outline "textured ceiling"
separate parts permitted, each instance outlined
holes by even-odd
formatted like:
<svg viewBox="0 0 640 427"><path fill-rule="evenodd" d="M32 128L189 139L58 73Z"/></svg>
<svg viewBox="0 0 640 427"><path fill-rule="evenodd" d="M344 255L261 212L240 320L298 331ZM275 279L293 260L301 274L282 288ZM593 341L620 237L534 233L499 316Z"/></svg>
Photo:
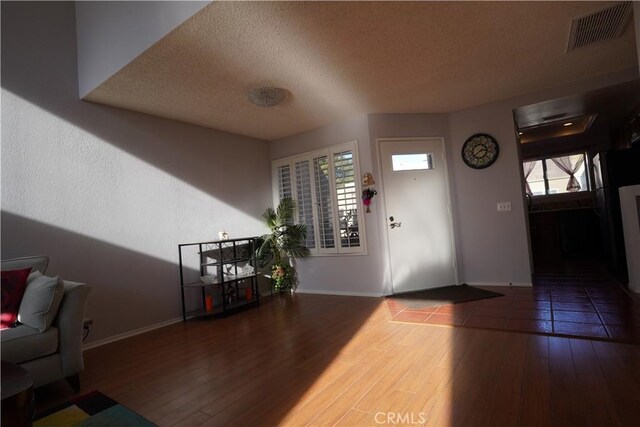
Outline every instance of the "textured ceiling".
<svg viewBox="0 0 640 427"><path fill-rule="evenodd" d="M275 139L318 127L361 113L437 113L454 111L548 88L589 77L637 66L633 23L621 38L566 53L571 19L602 8L607 2L228 2L216 1L207 6L90 93L85 99L97 102L268 140ZM274 86L286 88L291 94L282 104L268 109L255 106L247 100L248 91L255 86Z"/></svg>

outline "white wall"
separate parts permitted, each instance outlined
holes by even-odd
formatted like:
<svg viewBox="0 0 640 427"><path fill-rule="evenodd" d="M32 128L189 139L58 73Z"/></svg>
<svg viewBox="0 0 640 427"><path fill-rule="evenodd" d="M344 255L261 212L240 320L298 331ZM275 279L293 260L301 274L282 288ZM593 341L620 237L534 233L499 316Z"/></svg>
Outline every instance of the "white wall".
<svg viewBox="0 0 640 427"><path fill-rule="evenodd" d="M366 295L382 295L382 282L381 277L385 274L382 270L379 234L378 230L379 216L379 204L375 198L371 208L371 213L365 214L365 221L368 255L332 256L318 256L301 261L297 264L300 281L299 292L322 292L339 294ZM270 142L270 155L273 160L357 139L361 174L372 171L373 167L367 116L362 115L349 120Z"/></svg>
<svg viewBox="0 0 640 427"><path fill-rule="evenodd" d="M459 249L459 271L461 280L468 283L531 284L527 232L521 178L521 165L515 135L512 109L509 103L498 103L450 114L451 133L450 150L452 154L453 167L451 173L456 186L455 201L456 208L455 215L456 229L461 242ZM498 141L500 151L497 161L489 168L478 170L470 168L464 164L460 155L463 144L472 135L477 133L488 133ZM507 201L512 203L512 212L496 212L496 202Z"/></svg>
<svg viewBox="0 0 640 427"><path fill-rule="evenodd" d="M531 285L531 274L529 236L520 149L516 141L513 117L513 108L622 83L639 78L636 67L509 99L448 114L373 114L271 142L271 158L275 159L358 138L362 173L372 171L377 181L377 191L383 191L378 167L377 138L390 137L444 136L447 151L459 280L470 284ZM307 289L326 292L387 293L391 291L388 261L388 246L384 229L386 223L380 210L381 198L373 200L372 214L366 215L369 255L358 262L349 257L316 258L305 262L301 270L302 290ZM461 159L461 150L465 140L475 133L488 133L496 138L500 147L499 159L490 167L483 170L475 170L466 166ZM497 212L496 203L509 200L512 205L512 212Z"/></svg>
<svg viewBox="0 0 640 427"><path fill-rule="evenodd" d="M70 2L2 2L2 144L1 148L2 258L42 254L52 257L48 273L92 285L88 314L95 321L91 340L99 340L177 318L181 315L177 260L177 243L216 239L218 230L227 230L233 238L264 233L260 215L271 202L270 167L267 142L132 112L87 103L77 99L76 45L74 4Z"/></svg>
<svg viewBox="0 0 640 427"><path fill-rule="evenodd" d="M453 179L456 187L455 202L457 213L454 218L459 245L460 280L470 283L531 283L527 218L520 150L516 141L513 114L515 108L543 101L581 93L633 80L638 78L638 71L636 67L596 77L482 106L472 108L450 114L451 138L450 152L453 156ZM461 149L466 139L476 133L488 133L496 138L500 147L499 159L490 167L483 170L473 170L464 164L460 156ZM497 201L511 201L513 210L509 212L496 212Z"/></svg>
<svg viewBox="0 0 640 427"><path fill-rule="evenodd" d="M514 136L513 121L510 103L496 106L484 106L452 114L374 114L369 116L369 129L376 165L378 157L376 139L386 137L408 137L431 136L444 137L447 154L459 278L460 282L483 284L531 283L525 214L522 199L518 150ZM492 134L500 144L499 160L489 168L482 170L473 170L463 163L460 156L462 144L472 134L482 132ZM496 212L496 201L512 201L513 212ZM385 250L387 246L383 228L387 225L383 222L381 229ZM389 278L385 276L385 287L388 287ZM386 250L382 261L387 264Z"/></svg>
<svg viewBox="0 0 640 427"><path fill-rule="evenodd" d="M208 4L208 1L78 1L76 5L76 14L79 84L79 93L82 98L175 28Z"/></svg>

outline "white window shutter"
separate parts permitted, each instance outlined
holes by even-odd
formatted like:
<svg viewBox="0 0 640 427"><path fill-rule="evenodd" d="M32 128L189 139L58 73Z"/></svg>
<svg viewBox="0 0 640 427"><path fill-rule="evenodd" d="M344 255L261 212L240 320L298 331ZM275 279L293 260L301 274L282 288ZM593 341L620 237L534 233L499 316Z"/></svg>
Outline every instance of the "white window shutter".
<svg viewBox="0 0 640 427"><path fill-rule="evenodd" d="M310 164L309 160L295 162L296 199L297 203L298 223L307 225L307 236L305 245L310 249L315 249L316 245L313 212L313 202L311 186L311 179Z"/></svg>
<svg viewBox="0 0 640 427"><path fill-rule="evenodd" d="M330 169L327 155L313 158L315 188L316 200L316 214L318 225L318 240L320 249L328 249L335 248L333 209L330 179Z"/></svg>
<svg viewBox="0 0 640 427"><path fill-rule="evenodd" d="M360 247L360 234L358 213L359 205L359 198L357 192L357 186L355 173L354 156L353 151L348 150L344 151L333 153L334 171L335 175L334 180L339 231L339 242L341 248L356 248Z"/></svg>
<svg viewBox="0 0 640 427"><path fill-rule="evenodd" d="M286 197L293 197L292 187L291 172L291 168L289 164L277 166L277 181L279 200L281 200Z"/></svg>

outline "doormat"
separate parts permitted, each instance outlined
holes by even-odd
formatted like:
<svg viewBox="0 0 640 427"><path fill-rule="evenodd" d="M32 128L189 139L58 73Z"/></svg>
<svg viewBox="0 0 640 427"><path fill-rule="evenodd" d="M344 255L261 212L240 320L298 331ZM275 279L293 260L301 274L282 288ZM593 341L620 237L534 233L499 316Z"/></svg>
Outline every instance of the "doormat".
<svg viewBox="0 0 640 427"><path fill-rule="evenodd" d="M36 416L33 427L65 427L69 426L102 427L150 427L156 425L112 399L97 391L93 391Z"/></svg>
<svg viewBox="0 0 640 427"><path fill-rule="evenodd" d="M455 285L438 288L392 295L387 297L403 304L412 309L419 309L447 304L455 304L472 301L503 296L503 294L482 289L470 286L466 284Z"/></svg>

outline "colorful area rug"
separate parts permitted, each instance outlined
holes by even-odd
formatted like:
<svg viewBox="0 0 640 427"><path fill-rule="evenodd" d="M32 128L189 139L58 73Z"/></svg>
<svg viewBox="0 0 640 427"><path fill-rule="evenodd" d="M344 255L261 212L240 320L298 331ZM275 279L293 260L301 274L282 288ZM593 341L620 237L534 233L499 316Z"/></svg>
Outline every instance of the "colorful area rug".
<svg viewBox="0 0 640 427"><path fill-rule="evenodd" d="M103 427L138 427L157 426L148 420L101 393L93 391L52 409L42 414L39 414L33 424L34 427L65 427L70 426Z"/></svg>
<svg viewBox="0 0 640 427"><path fill-rule="evenodd" d="M419 309L447 304L455 304L489 298L504 296L503 294L473 287L466 284L462 284L413 292L396 294L388 297L397 301L412 309Z"/></svg>

